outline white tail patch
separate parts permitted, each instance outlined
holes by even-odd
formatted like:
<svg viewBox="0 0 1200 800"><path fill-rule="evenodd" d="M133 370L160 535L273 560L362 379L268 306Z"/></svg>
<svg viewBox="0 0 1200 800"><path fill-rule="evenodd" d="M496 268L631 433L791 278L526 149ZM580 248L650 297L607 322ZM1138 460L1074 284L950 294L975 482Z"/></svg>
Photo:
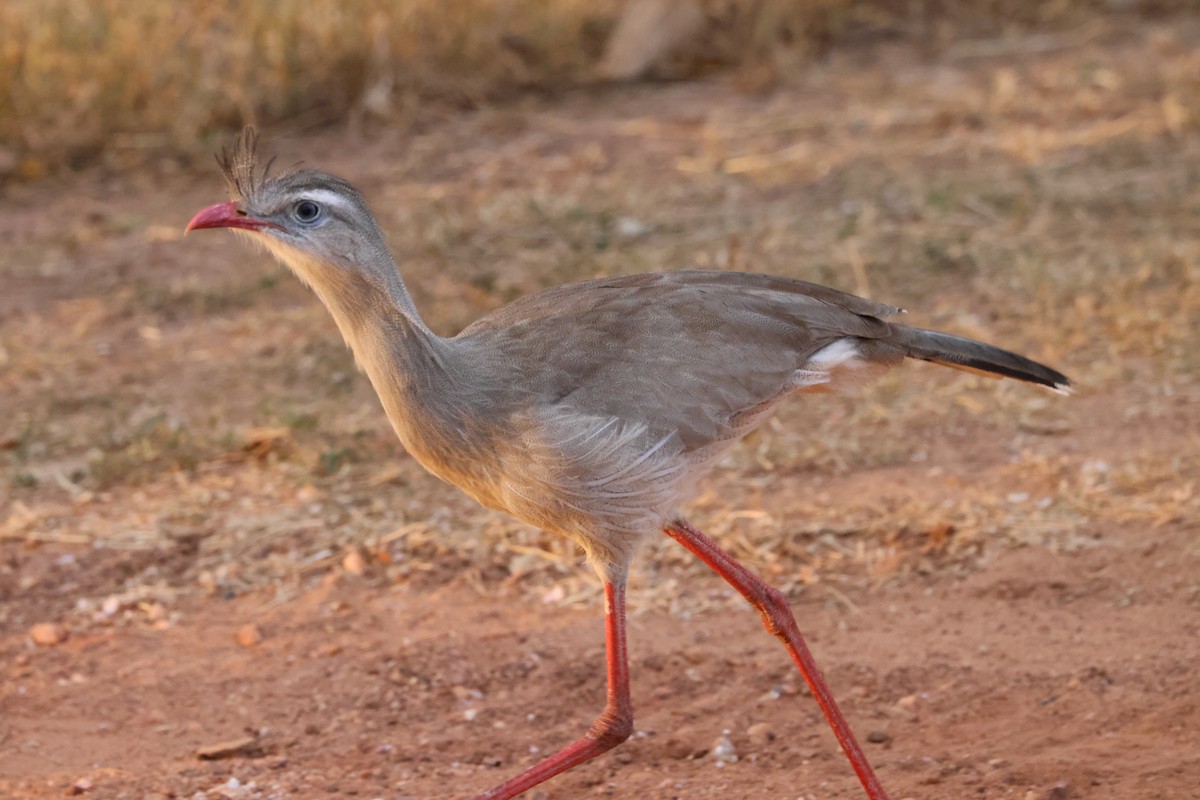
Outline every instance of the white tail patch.
<svg viewBox="0 0 1200 800"><path fill-rule="evenodd" d="M856 340L849 338L843 338L830 343L812 355L795 377L799 391L806 392L836 391L849 385L860 385L876 378L890 367L887 363L865 359ZM814 380L815 375L824 376L824 381Z"/></svg>
<svg viewBox="0 0 1200 800"><path fill-rule="evenodd" d="M856 343L849 338L834 341L812 355L805 365L806 370L829 373L840 368L857 368L864 365L860 352Z"/></svg>

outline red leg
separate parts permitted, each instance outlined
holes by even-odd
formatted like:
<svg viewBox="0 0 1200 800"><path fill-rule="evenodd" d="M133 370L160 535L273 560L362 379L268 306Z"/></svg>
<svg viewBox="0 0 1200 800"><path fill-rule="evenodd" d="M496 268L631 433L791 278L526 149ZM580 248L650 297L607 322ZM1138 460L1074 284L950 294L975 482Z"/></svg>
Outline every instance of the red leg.
<svg viewBox="0 0 1200 800"><path fill-rule="evenodd" d="M887 795L874 773L830 691L800 632L785 595L748 570L702 533L681 520L666 526L664 532L702 560L740 593L760 614L767 631L781 639L794 660L861 782L870 800L887 800Z"/></svg>
<svg viewBox="0 0 1200 800"><path fill-rule="evenodd" d="M602 712L585 735L512 779L478 796L475 800L506 800L513 798L556 775L587 761L611 749L627 739L633 731L633 715L630 694L625 629L625 586L623 578L620 582L605 582L606 639L608 688L606 704Z"/></svg>

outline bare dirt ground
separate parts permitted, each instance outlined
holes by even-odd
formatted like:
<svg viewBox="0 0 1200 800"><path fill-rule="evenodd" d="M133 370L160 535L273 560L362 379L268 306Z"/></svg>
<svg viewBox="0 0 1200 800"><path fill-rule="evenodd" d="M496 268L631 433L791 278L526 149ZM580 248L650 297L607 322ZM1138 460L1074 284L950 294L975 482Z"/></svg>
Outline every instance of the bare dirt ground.
<svg viewBox="0 0 1200 800"><path fill-rule="evenodd" d="M1064 368L1080 388L1071 399L913 364L854 396L802 398L717 468L691 519L787 590L818 658L893 798L1200 798L1200 388L1194 339L1200 313L1200 19L1184 17L1161 23L1105 21L1062 35L957 45L937 54L886 44L835 56L790 89L755 97L726 82L636 88L447 118L366 139L344 135L269 142L287 164L300 158L353 179L374 203L421 309L445 333L514 296L569 279L683 266L748 269L805 277L908 306L913 322L995 340ZM401 450L324 312L297 282L225 236L179 236L190 214L221 196L217 174L178 174L167 168L8 189L0 216L0 796L16 798L469 798L582 732L603 700L599 589L569 545L482 510L422 472ZM725 587L668 542L654 542L632 580L630 634L638 733L625 746L530 793L545 798L859 798L862 792L784 653Z"/></svg>

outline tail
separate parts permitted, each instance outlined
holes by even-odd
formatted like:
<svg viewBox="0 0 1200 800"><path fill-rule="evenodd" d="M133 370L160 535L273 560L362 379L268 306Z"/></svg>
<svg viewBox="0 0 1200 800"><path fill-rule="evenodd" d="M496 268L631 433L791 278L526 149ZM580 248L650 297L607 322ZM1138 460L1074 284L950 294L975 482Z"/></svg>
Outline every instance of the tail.
<svg viewBox="0 0 1200 800"><path fill-rule="evenodd" d="M893 330L899 335L895 341L904 349L907 356L991 377L1009 377L1043 386L1061 394L1070 394L1070 380L1060 372L1020 355L977 341L940 332L894 325Z"/></svg>

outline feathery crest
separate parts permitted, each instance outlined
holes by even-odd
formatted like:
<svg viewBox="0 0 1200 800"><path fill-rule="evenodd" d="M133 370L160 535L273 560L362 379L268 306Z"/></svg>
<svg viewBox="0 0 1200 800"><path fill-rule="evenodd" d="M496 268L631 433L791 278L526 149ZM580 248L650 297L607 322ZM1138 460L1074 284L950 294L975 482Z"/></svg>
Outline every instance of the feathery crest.
<svg viewBox="0 0 1200 800"><path fill-rule="evenodd" d="M257 154L258 132L248 124L230 146L224 147L216 157L217 162L221 170L231 198L238 201L244 201L256 194L267 180L274 158L269 159L260 171L257 167Z"/></svg>

